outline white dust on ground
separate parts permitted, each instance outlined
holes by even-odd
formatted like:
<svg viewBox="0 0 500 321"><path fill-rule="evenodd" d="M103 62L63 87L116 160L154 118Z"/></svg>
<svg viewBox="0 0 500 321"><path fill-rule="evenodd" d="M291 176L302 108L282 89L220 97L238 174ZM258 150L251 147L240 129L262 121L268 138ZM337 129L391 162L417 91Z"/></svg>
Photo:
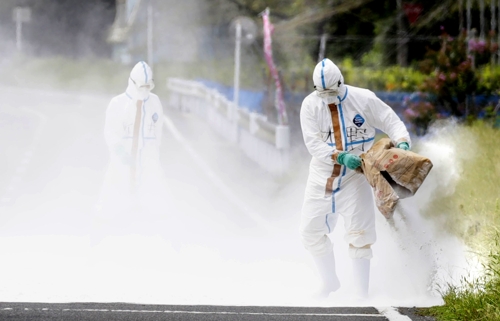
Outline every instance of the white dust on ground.
<svg viewBox="0 0 500 321"><path fill-rule="evenodd" d="M377 213L378 242L374 246L374 258L372 262L370 301L356 302L351 300L350 260L347 254L347 246L343 240L343 223L341 217L332 235L342 288L326 300L316 301L310 297L318 284L312 260L299 241L298 227L305 182L307 165L272 199L263 200L274 214L281 213L270 220L271 232L262 230L257 226L249 226L246 220L230 213L221 213L212 202L217 195L209 180L201 174L197 183L199 193L195 199L189 186L176 188L176 199L160 205L177 216L175 222L185 226L203 221L203 230L180 230L170 226L168 234L154 233L111 235L92 247L88 236L59 233L48 235L32 230L26 233L1 237L0 250L3 262L0 275L0 301L69 302L117 302L167 304L326 306L352 306L359 305L392 306L429 306L443 303L436 288L448 282L457 282L460 276L469 272L466 249L459 240L438 230L433 222L422 217L421 213L432 199L444 193L452 193L461 169L462 160L452 129L445 127L434 131L420 142L418 152L430 158L435 166L416 196L402 202L395 219L397 230L390 226L381 214ZM77 176L77 172L68 174L66 185Z"/></svg>

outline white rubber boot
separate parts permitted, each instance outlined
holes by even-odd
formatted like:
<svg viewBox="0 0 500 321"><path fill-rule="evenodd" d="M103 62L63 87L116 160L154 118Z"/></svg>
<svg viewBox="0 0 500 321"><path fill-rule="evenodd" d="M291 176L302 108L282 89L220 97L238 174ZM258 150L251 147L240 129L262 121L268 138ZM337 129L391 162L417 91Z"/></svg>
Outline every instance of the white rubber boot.
<svg viewBox="0 0 500 321"><path fill-rule="evenodd" d="M340 287L340 282L338 278L336 273L335 258L333 253L318 257L314 257L314 260L321 279L322 283L321 287L316 295L317 297L322 298L326 298L332 292L337 291Z"/></svg>
<svg viewBox="0 0 500 321"><path fill-rule="evenodd" d="M370 265L370 259L362 258L356 258L352 260L352 266L354 285L354 291L355 298L363 300L368 298L369 283Z"/></svg>

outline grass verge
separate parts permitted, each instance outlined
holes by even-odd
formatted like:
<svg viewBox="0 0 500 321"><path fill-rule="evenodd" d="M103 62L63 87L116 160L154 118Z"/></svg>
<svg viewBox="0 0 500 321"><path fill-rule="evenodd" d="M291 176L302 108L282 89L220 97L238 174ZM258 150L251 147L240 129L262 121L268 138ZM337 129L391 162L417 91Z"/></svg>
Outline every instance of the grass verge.
<svg viewBox="0 0 500 321"><path fill-rule="evenodd" d="M434 316L439 320L447 321L450 320L469 320L496 321L500 320L500 234L497 233L494 240L493 249L488 256L487 262L484 267L485 274L479 278L471 280L463 278L460 286L450 286L444 294L443 297L445 304L442 306L437 306L426 309L422 309L421 313Z"/></svg>
<svg viewBox="0 0 500 321"><path fill-rule="evenodd" d="M465 162L463 167L454 193L435 201L428 210L428 215L444 223L443 227L462 238L469 247L483 259L484 274L476 278L463 278L459 285L451 285L442 292L445 305L419 310L422 314L435 316L437 320L473 320L496 321L500 320L500 233L497 227L500 225L500 130L494 128L489 124L478 120L471 125L456 130L457 136L469 137L470 141L474 142L473 146L468 146L468 141L460 140L458 153L473 153L474 157Z"/></svg>

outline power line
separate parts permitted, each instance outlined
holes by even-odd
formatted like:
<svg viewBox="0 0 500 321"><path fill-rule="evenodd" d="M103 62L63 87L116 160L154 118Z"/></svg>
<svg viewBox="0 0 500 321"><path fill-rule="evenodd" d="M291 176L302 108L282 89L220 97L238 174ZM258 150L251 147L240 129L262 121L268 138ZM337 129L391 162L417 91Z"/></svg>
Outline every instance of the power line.
<svg viewBox="0 0 500 321"><path fill-rule="evenodd" d="M396 42L402 39L406 39L410 38L409 41L430 41L439 40L440 36L413 35L408 33L404 36L399 37L395 36L379 38L378 36L347 35L328 35L327 42L334 42L338 40L345 41L373 41L381 39L383 42L387 42L391 43ZM296 39L305 40L309 39L313 40L317 40L321 39L322 35L284 35L279 37L282 39Z"/></svg>

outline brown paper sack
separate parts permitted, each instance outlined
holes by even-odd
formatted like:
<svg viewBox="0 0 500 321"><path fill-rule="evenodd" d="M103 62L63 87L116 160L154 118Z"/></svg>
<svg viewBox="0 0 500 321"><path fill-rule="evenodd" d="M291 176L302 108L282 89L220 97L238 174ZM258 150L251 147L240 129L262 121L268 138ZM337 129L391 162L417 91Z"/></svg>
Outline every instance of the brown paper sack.
<svg viewBox="0 0 500 321"><path fill-rule="evenodd" d="M380 212L388 219L392 218L399 199L407 198L415 194L429 173L433 165L431 161L427 158L410 151L406 151L395 147L389 138L383 138L373 145L369 151L361 155L362 161L361 169L374 190L374 196L376 205Z"/></svg>

